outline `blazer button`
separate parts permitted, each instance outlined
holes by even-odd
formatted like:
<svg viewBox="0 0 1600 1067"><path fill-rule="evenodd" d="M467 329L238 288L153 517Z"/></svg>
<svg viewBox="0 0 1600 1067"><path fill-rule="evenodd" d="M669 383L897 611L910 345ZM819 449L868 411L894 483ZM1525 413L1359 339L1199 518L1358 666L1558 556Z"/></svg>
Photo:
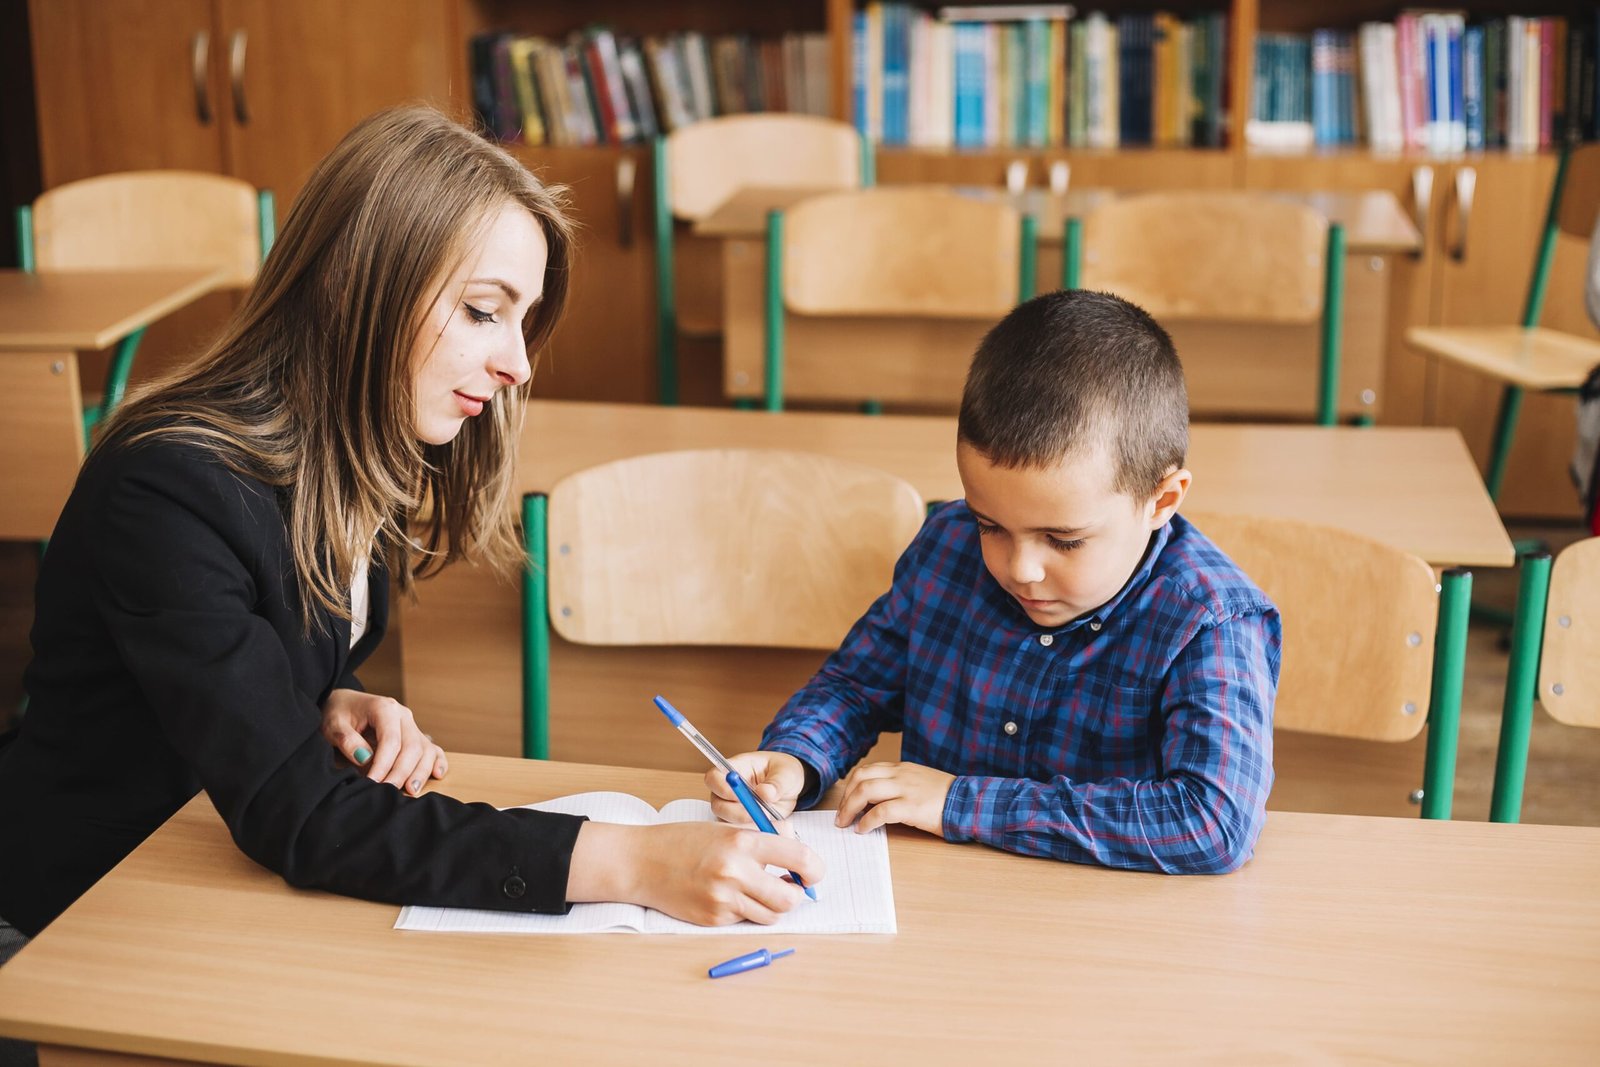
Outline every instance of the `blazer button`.
<svg viewBox="0 0 1600 1067"><path fill-rule="evenodd" d="M521 898L526 892L526 883L519 875L513 874L505 880L502 887L504 895L508 898L513 899Z"/></svg>

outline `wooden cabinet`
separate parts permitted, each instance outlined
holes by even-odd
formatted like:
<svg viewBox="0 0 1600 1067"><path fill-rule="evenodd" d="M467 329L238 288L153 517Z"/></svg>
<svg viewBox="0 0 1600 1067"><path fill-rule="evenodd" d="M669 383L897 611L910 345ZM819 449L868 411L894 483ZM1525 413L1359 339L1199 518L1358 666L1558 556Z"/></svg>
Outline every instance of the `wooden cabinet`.
<svg viewBox="0 0 1600 1067"><path fill-rule="evenodd" d="M177 168L228 173L275 192L285 211L310 169L357 120L382 106L414 100L450 103L454 19L449 5L438 0L347 0L337 5L307 0L32 0L30 5L42 176L45 188L92 175L130 169Z"/></svg>

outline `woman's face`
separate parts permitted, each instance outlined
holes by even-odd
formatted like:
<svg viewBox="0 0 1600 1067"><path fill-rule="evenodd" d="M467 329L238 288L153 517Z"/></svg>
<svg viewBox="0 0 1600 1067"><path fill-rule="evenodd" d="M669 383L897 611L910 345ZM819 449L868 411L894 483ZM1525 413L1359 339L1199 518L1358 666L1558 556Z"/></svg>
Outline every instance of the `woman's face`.
<svg viewBox="0 0 1600 1067"><path fill-rule="evenodd" d="M480 414L500 389L526 383L532 371L521 326L528 312L541 299L548 249L539 222L521 205L506 204L491 219L423 319L418 352L414 356L415 428L421 442L438 445L454 440L466 419Z"/></svg>

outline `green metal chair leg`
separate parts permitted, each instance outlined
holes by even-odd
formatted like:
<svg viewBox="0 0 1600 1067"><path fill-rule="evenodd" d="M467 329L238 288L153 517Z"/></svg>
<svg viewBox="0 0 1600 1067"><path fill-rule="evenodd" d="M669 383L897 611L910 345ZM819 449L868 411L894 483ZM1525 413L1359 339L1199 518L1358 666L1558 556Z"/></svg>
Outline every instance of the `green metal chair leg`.
<svg viewBox="0 0 1600 1067"><path fill-rule="evenodd" d="M1472 576L1469 569L1453 568L1443 573L1432 677L1432 694L1428 714L1422 818L1448 820L1451 816L1456 764Z"/></svg>
<svg viewBox="0 0 1600 1067"><path fill-rule="evenodd" d="M1024 214L1021 219L1018 278L1018 304L1023 303L1037 294L1037 221L1033 216Z"/></svg>
<svg viewBox="0 0 1600 1067"><path fill-rule="evenodd" d="M1339 378L1340 373L1345 250L1345 233L1341 224L1329 224L1327 235L1317 421L1322 426L1335 426L1337 419Z"/></svg>
<svg viewBox="0 0 1600 1067"><path fill-rule="evenodd" d="M523 758L549 759L550 676L549 655L550 642L548 600L548 562L547 495L530 493L523 500L524 542L529 555L529 563L523 579Z"/></svg>
<svg viewBox="0 0 1600 1067"><path fill-rule="evenodd" d="M276 233L275 195L269 190L258 190L257 196L258 208L258 230L261 260L264 262L275 241Z"/></svg>
<svg viewBox="0 0 1600 1067"><path fill-rule="evenodd" d="M1082 249L1082 219L1075 217L1068 217L1064 223L1063 248L1062 288L1068 290L1081 289Z"/></svg>
<svg viewBox="0 0 1600 1067"><path fill-rule="evenodd" d="M1523 400L1523 391L1521 387L1507 384L1503 389L1495 426L1485 485L1491 500L1497 501L1504 477Z"/></svg>
<svg viewBox="0 0 1600 1067"><path fill-rule="evenodd" d="M858 134L860 145L860 183L863 188L873 187L876 183L875 157L873 145L865 135Z"/></svg>
<svg viewBox="0 0 1600 1067"><path fill-rule="evenodd" d="M656 258L657 296L658 397L661 404L674 406L678 401L677 332L672 215L668 198L668 179L666 141L664 137L657 137L653 144L654 200L654 231Z"/></svg>
<svg viewBox="0 0 1600 1067"><path fill-rule="evenodd" d="M17 234L17 243L18 263L21 270L31 274L35 269L33 226L33 218L31 205L24 205L15 208L15 218Z"/></svg>
<svg viewBox="0 0 1600 1067"><path fill-rule="evenodd" d="M783 409L783 377L785 314L783 293L784 212L775 210L768 213L767 222L764 358L764 381L765 410L777 412Z"/></svg>
<svg viewBox="0 0 1600 1067"><path fill-rule="evenodd" d="M876 399L868 399L861 402L861 409L863 414L874 416L883 415L883 405L881 401Z"/></svg>
<svg viewBox="0 0 1600 1067"><path fill-rule="evenodd" d="M1491 800L1490 821L1516 823L1520 818L1534 702L1537 691L1537 676L1552 561L1549 551L1522 557L1516 614L1512 625L1511 646Z"/></svg>

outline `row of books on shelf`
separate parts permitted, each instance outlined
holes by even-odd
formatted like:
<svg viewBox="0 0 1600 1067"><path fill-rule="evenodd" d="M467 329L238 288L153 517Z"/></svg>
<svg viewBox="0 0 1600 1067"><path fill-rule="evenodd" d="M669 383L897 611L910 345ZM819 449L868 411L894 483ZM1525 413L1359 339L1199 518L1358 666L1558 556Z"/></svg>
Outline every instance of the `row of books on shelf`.
<svg viewBox="0 0 1600 1067"><path fill-rule="evenodd" d="M1256 39L1252 118L1245 131L1248 143L1275 148L1366 144L1377 151L1417 150L1442 154L1483 149L1538 150L1577 140L1600 139L1600 89L1596 76L1600 10L1580 19L1511 17L1469 22L1463 13L1447 11L1402 12L1393 23L1364 23L1354 32L1320 29L1308 35L1260 34Z"/></svg>
<svg viewBox="0 0 1600 1067"><path fill-rule="evenodd" d="M786 34L779 38L759 39L743 35L706 36L695 32L637 38L596 26L559 40L500 32L480 34L469 43L474 107L483 126L501 141L554 146L637 143L714 116L760 111L784 111L831 115L829 44L825 34Z"/></svg>
<svg viewBox="0 0 1600 1067"><path fill-rule="evenodd" d="M1069 5L1008 5L942 8L936 15L906 3L870 3L853 15L852 88L856 126L870 140L889 146L962 147L1062 146L1102 148L1136 145L1220 147L1225 141L1227 74L1227 21L1222 11L1184 19L1162 12L1109 17L1097 11L1080 20Z"/></svg>

